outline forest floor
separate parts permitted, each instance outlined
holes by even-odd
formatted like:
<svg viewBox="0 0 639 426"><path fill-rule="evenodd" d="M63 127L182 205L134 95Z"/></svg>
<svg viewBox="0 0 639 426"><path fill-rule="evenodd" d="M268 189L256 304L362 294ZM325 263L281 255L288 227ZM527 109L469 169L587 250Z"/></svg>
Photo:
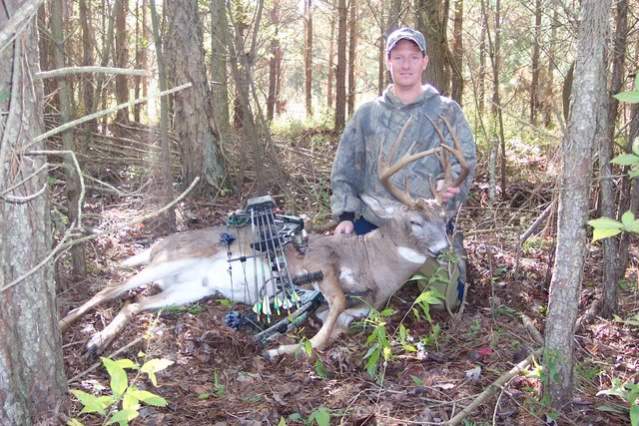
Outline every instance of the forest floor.
<svg viewBox="0 0 639 426"><path fill-rule="evenodd" d="M329 348L311 355L286 356L276 361L265 360L250 334L226 327L224 318L228 305L212 298L185 309L141 314L121 333L103 355L128 359L141 363L150 358L163 358L175 362L157 375L158 387L154 387L145 377L138 377L135 385L159 394L169 402L167 408L143 407L133 424L153 425L296 424L342 424L365 425L436 424L449 419L470 404L489 385L540 346L522 322L523 313L543 335L553 244L552 232L535 235L522 245L518 262L519 237L553 198L549 184L539 180L546 175L539 161L525 165L529 177L510 183L507 193L494 208L488 208L486 175L480 173L459 222L464 232L471 274L465 308L460 318L452 318L445 312L432 312L432 323L410 313L419 288L409 283L388 302L394 313L385 319L385 330L391 342L393 356L379 367L376 377L368 374L364 359L370 347L371 327L359 324ZM598 318L576 332L575 342L577 363L575 398L557 419L558 424L593 425L629 424L628 404L617 396L597 396L597 392L611 388L613 379L635 383L639 366L638 321L610 321ZM117 263L154 242L162 233L150 226L121 226L139 213L139 201L91 193L86 204L87 221L104 233L88 245L89 271L87 279L72 282L58 297L61 314L77 306L107 284L121 282L134 272L117 269ZM547 409L539 395L543 376L534 360L527 374L516 375L468 416L463 424L545 425ZM122 305L117 300L88 313L63 335L65 365L71 388L97 394L109 394L109 377L102 366L83 354L87 338L110 322ZM231 197L207 202L179 203L178 224L182 230L222 223L227 212L241 207L240 199ZM600 245L592 245L589 250L579 313L585 312L595 297L600 279ZM635 255L628 280L621 288L620 299L624 318L632 317L639 309ZM85 424L103 424L104 419L94 414L80 414L81 405L70 396L65 415L78 418ZM423 338L427 344L414 353L399 343L400 322L417 341ZM290 342L314 335L318 323L311 321L284 340Z"/></svg>

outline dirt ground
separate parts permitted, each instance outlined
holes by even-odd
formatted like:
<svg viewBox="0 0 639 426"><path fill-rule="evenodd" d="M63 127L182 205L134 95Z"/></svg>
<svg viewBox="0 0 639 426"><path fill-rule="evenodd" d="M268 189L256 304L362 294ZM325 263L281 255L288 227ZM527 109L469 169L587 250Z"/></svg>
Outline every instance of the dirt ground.
<svg viewBox="0 0 639 426"><path fill-rule="evenodd" d="M539 347L520 317L524 313L542 335L554 241L550 231L547 238L540 234L524 244L517 262L517 238L541 212L541 206L550 201L550 192L527 183L513 184L505 199L492 209L487 207L485 177L479 177L459 222L464 232L470 267L470 284L463 314L456 319L443 312L434 312L432 324L409 313L419 291L415 285L407 285L388 303L396 312L386 320L387 335L394 336L392 356L376 378L366 372L364 359L371 328L356 324L348 335L313 356L287 356L273 362L261 356L262 349L252 341L250 333L233 330L223 323L228 307L214 298L180 311L142 314L115 340L104 355L144 362L140 355L171 360L175 363L158 374L158 388L144 377L139 377L135 385L163 396L169 404L163 408L143 406L133 425L320 424L330 415L330 424L369 425L437 424L460 412L494 381ZM617 397L596 395L598 391L610 388L612 378L637 382L638 354L637 326L598 318L577 332L575 339L577 363L575 397L556 422L563 425L628 425L627 404ZM120 226L139 213L136 202L94 195L87 200L87 220L104 233L88 245L90 265L88 278L73 282L58 296L61 314L77 306L105 285L125 280L133 272L117 269L117 263L152 243L162 232L149 226ZM541 384L534 361L527 375L517 375L470 413L463 424L546 425L545 408L540 399ZM87 314L64 334L64 358L70 388L105 395L110 381L105 370L84 354L86 339L109 323L123 304L117 300ZM190 229L220 223L227 212L240 207L239 200L230 198L207 202L180 203L178 211L179 228ZM593 245L588 255L580 311L584 312L595 297L600 275L600 246ZM442 330L436 342L416 352L404 351L397 338L400 321L417 338L429 335L436 324ZM624 319L638 310L635 256L620 298ZM85 424L102 424L104 420L95 414L79 414L82 406L70 395L65 415L78 418ZM311 321L284 340L289 342L312 336L317 329L317 321ZM64 259L59 273L64 274Z"/></svg>

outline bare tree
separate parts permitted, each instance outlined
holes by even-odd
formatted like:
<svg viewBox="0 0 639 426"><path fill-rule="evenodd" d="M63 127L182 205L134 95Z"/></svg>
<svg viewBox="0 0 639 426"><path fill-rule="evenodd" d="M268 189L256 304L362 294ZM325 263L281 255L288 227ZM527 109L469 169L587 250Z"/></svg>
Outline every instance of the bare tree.
<svg viewBox="0 0 639 426"><path fill-rule="evenodd" d="M548 315L546 321L544 357L545 375L544 394L551 399L553 407L558 409L570 400L573 387L573 357L574 333L586 251L586 224L592 175L592 154L597 135L597 129L608 116L599 106L606 96L606 64L605 51L611 0L582 0L581 17L570 118L562 144L562 155L563 167L561 175L558 216L557 241L549 296Z"/></svg>
<svg viewBox="0 0 639 426"><path fill-rule="evenodd" d="M542 0L535 0L535 15L534 38L533 43L531 79L530 94L530 123L536 126L537 120L537 113L539 106L539 92L540 72L541 68L540 61L541 39L542 9Z"/></svg>
<svg viewBox="0 0 639 426"><path fill-rule="evenodd" d="M49 262L38 268L49 252L52 243L45 156L29 156L28 151L44 149L44 142L33 143L33 138L44 132L42 105L43 99L42 84L32 76L39 71L38 36L35 23L31 20L20 26L14 41L0 52L0 110L5 111L0 116L0 423L10 425L44 424L55 416L55 409L66 395L66 383L55 299L55 285L52 268ZM3 3L17 17L24 1L10 0ZM0 16L0 28L5 28L8 20L4 12Z"/></svg>
<svg viewBox="0 0 639 426"><path fill-rule="evenodd" d="M128 68L128 59L129 61L128 46L129 42L126 21L128 13L128 1L121 1L117 3L117 9L115 9L115 24L116 28L115 37L115 65L121 68ZM128 77L125 75L116 75L116 96L118 103L123 103L127 102L129 98L128 87ZM128 109L120 109L117 113L116 120L121 123L125 124L129 122Z"/></svg>
<svg viewBox="0 0 639 426"><path fill-rule="evenodd" d="M416 0L415 10L416 16L416 26L425 36L428 41L427 47L429 59L429 65L424 75L424 81L434 86L442 93L446 95L450 93L450 67L448 54L447 35L448 9L448 0Z"/></svg>
<svg viewBox="0 0 639 426"><path fill-rule="evenodd" d="M192 90L176 93L173 104L175 130L181 143L183 175L187 186L197 177L202 177L199 192L216 192L224 178L224 167L219 145L219 136L215 127L211 90L208 83L202 41L202 30L198 15L197 2L192 0L173 0L165 4L168 24L167 45L164 53L172 71L171 80L175 86L189 81L192 85Z"/></svg>
<svg viewBox="0 0 639 426"><path fill-rule="evenodd" d="M341 130L345 124L346 100L346 72L347 60L346 56L347 40L347 15L348 11L347 7L346 0L338 0L338 5L337 9L338 17L337 55L336 86L335 115L335 130Z"/></svg>
<svg viewBox="0 0 639 426"><path fill-rule="evenodd" d="M212 89L213 105L213 109L215 116L215 121L223 144L228 137L230 131L229 124L228 76L227 69L227 60L228 26L227 13L224 0L211 0L210 4L211 14L211 48L212 52L211 67L212 71L211 73L213 85Z"/></svg>
<svg viewBox="0 0 639 426"><path fill-rule="evenodd" d="M462 68L463 66L463 48L462 39L463 17L463 0L455 0L453 39L452 56L452 65L451 96L457 103L462 104L462 99L464 84Z"/></svg>
<svg viewBox="0 0 639 426"><path fill-rule="evenodd" d="M348 116L350 117L354 113L354 109L356 93L357 79L356 81L357 44L358 40L357 36L358 30L358 25L357 25L359 17L358 10L358 4L357 0L350 0L349 40L348 61L348 87L347 106Z"/></svg>
<svg viewBox="0 0 639 426"><path fill-rule="evenodd" d="M304 26L305 30L304 45L304 59L305 81L305 97L306 115L309 117L313 115L312 100L312 81L313 77L312 68L313 34L313 7L312 0L304 0Z"/></svg>
<svg viewBox="0 0 639 426"><path fill-rule="evenodd" d="M280 23L280 5L279 0L273 0L271 12L271 24L275 27L275 31L271 40L269 64L269 80L267 104L267 120L270 121L273 119L279 99L280 84L281 78L282 49L280 43L279 29ZM307 108L310 104L309 98L310 96L310 87L307 93ZM305 61L307 60L306 56L307 52L305 46ZM309 56L308 60L310 63L311 59ZM308 36L307 32L304 33ZM309 81L307 79L305 83Z"/></svg>

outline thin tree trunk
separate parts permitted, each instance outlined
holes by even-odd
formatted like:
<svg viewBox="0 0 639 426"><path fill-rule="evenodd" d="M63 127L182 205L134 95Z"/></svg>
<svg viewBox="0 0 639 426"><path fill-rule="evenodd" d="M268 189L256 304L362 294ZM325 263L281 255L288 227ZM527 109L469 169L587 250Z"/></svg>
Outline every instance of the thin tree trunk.
<svg viewBox="0 0 639 426"><path fill-rule="evenodd" d="M279 94L278 92L279 68L280 64L279 60L281 55L280 52L281 49L279 37L280 13L278 0L274 0L271 11L271 23L275 28L275 32L271 41L271 55L269 59L269 80L267 104L267 120L272 121L274 117L275 107L277 103ZM305 44L305 62L307 53Z"/></svg>
<svg viewBox="0 0 639 426"><path fill-rule="evenodd" d="M457 103L461 105L464 85L463 74L463 49L462 40L463 18L463 0L455 0L453 39L453 46L452 53L453 57L452 66L452 79L451 96Z"/></svg>
<svg viewBox="0 0 639 426"><path fill-rule="evenodd" d="M605 95L606 73L605 51L611 0L582 0L581 15L573 91L574 95L571 110L570 118L562 145L562 168L558 215L557 244L549 296L548 315L546 321L544 357L545 376L544 395L550 399L553 408L559 409L570 401L574 384L573 365L574 334L586 252L586 228L592 172L592 155L598 127L609 117L600 114L601 97Z"/></svg>
<svg viewBox="0 0 639 426"><path fill-rule="evenodd" d="M313 114L312 101L312 81L313 77L312 68L313 42L313 21L312 0L304 0L304 26L305 30L304 47L304 60L305 82L305 98L306 116L310 118Z"/></svg>
<svg viewBox="0 0 639 426"><path fill-rule="evenodd" d="M486 59L486 37L488 17L486 15L486 10L484 6L482 6L482 14L479 49L479 56L478 89L478 99L479 97L478 106L479 114L482 115L485 108L485 93Z"/></svg>
<svg viewBox="0 0 639 426"><path fill-rule="evenodd" d="M166 96L162 96L160 100L160 157L157 166L153 168L155 189L160 204L168 204L173 196L170 151L168 132L168 100ZM155 0L149 0L153 35L158 67L158 76L160 91L167 90L168 86L166 71L166 65L160 31L159 18L156 7ZM161 216L168 233L176 230L176 218L174 208L171 208Z"/></svg>
<svg viewBox="0 0 639 426"><path fill-rule="evenodd" d="M210 4L211 12L211 42L212 56L211 63L213 86L212 85L213 107L216 124L223 144L228 139L230 134L228 80L227 63L228 53L227 49L228 39L228 26L227 13L224 0L211 0Z"/></svg>
<svg viewBox="0 0 639 426"><path fill-rule="evenodd" d="M446 95L450 93L450 67L448 55L447 37L446 30L448 18L448 12L447 1L437 0L416 0L416 23L417 29L423 33L428 41L427 49L429 58L429 64L424 75L424 82L431 84L435 87L442 93Z"/></svg>
<svg viewBox="0 0 639 426"><path fill-rule="evenodd" d="M147 0L142 0L141 6L136 2L136 32L135 55L136 69L147 69L147 56L145 47L149 39L146 20ZM137 99L141 96L141 92L145 97L146 87L146 78L138 75L135 79L135 98ZM134 120L139 123L142 109L141 103L134 106Z"/></svg>
<svg viewBox="0 0 639 426"><path fill-rule="evenodd" d="M54 0L51 18L52 35L55 43L54 60L56 68L65 68L64 36L63 27L64 0ZM69 157L65 156L64 163L67 197L67 204L70 223L77 223L78 218L77 213L80 194L80 180L72 161ZM73 90L67 78L59 78L58 83L60 108L60 125L71 121L73 113ZM81 278L86 275L86 262L83 244L78 244L73 246L71 250L73 270L74 275ZM69 151L75 151L73 129L62 133L63 149Z"/></svg>
<svg viewBox="0 0 639 426"><path fill-rule="evenodd" d="M625 56L628 27L627 23L628 5L628 0L616 0L616 24L612 55L613 67L609 93L606 98L609 103L607 114L608 118L604 123L608 128L604 138L600 141L599 148L601 211L601 215L612 218L616 218L615 194L613 182L611 159L613 155L615 144L614 140L615 124L617 117L618 101L611 96L622 91L625 62ZM602 287L603 301L600 314L605 318L611 318L613 314L617 312L617 284L621 276L618 261L623 256L619 251L619 238L603 239L603 274Z"/></svg>
<svg viewBox="0 0 639 426"><path fill-rule="evenodd" d="M50 263L10 288L4 288L19 279L46 257L52 245L48 195L47 191L27 202L13 203L6 198L31 197L47 185L47 174L36 172L46 163L46 158L22 155L25 151L44 149L44 141L34 145L33 138L44 132L43 113L43 90L41 82L31 77L39 71L38 38L36 22L32 21L20 28L14 42L0 52L0 93L6 94L0 100L0 149L0 192L6 196L0 202L0 424L12 425L48 424L56 415L55 411L66 396L66 383L57 315L53 269ZM13 13L19 10L23 2L10 0L3 3ZM0 29L8 23L5 13L0 13ZM6 193L9 187L26 178L25 183Z"/></svg>
<svg viewBox="0 0 639 426"><path fill-rule="evenodd" d="M115 63L117 67L124 68L128 68L128 35L126 23L126 19L128 14L128 1L120 1L116 13L116 35L115 39L116 47L115 56L116 58ZM116 85L116 98L118 103L123 103L127 102L129 98L128 87L128 76L124 75L116 75L115 79ZM122 109L117 111L116 120L121 123L128 124L129 120L129 109Z"/></svg>
<svg viewBox="0 0 639 426"><path fill-rule="evenodd" d="M105 68L109 63L111 55L111 47L113 43L114 33L115 14L120 8L119 3L124 0L114 0L111 11L108 17L107 31L103 33L102 47L103 46L101 61L100 65ZM101 109L106 109L106 101L107 95L103 93L105 76L101 73L96 76L96 92L94 97L95 101L95 105L101 105ZM103 2L103 28L105 23L107 1ZM101 132L106 133L106 116Z"/></svg>
<svg viewBox="0 0 639 426"><path fill-rule="evenodd" d="M542 0L535 0L535 21L533 47L532 58L532 76L530 90L530 113L529 120L532 125L537 125L537 113L539 105L539 77L541 68L540 63L541 35L542 13Z"/></svg>
<svg viewBox="0 0 639 426"><path fill-rule="evenodd" d="M347 7L346 0L338 0L338 26L337 49L336 93L335 112L335 130L342 130L345 124L346 96L346 70L347 62L346 58L347 36Z"/></svg>
<svg viewBox="0 0 639 426"><path fill-rule="evenodd" d="M554 71L556 67L555 58L555 48L557 37L557 28L559 27L558 18L558 11L556 7L553 12L550 40L548 44L548 56L547 81L544 87L544 95L542 104L544 112L544 124L547 129L552 125L552 119L555 103L553 92L554 88Z"/></svg>
<svg viewBox="0 0 639 426"><path fill-rule="evenodd" d="M348 69L348 87L347 106L348 116L350 117L354 112L356 97L356 90L357 82L356 77L357 47L358 39L357 35L358 31L358 25L357 25L359 17L358 10L358 4L357 0L350 0L350 12L349 35Z"/></svg>
<svg viewBox="0 0 639 426"><path fill-rule="evenodd" d="M335 34L336 20L334 14L330 18L330 28L329 47L328 58L327 93L327 106L330 110L334 106L333 85L334 78L335 74L335 67L334 61L335 55Z"/></svg>

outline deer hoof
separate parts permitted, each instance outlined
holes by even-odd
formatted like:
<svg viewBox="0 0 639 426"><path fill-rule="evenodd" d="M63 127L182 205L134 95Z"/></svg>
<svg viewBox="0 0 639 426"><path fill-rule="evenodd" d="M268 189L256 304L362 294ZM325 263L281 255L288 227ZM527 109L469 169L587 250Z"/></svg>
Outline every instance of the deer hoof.
<svg viewBox="0 0 639 426"><path fill-rule="evenodd" d="M262 354L263 357L270 361L275 361L280 355L279 351L277 349L271 349L263 351Z"/></svg>

